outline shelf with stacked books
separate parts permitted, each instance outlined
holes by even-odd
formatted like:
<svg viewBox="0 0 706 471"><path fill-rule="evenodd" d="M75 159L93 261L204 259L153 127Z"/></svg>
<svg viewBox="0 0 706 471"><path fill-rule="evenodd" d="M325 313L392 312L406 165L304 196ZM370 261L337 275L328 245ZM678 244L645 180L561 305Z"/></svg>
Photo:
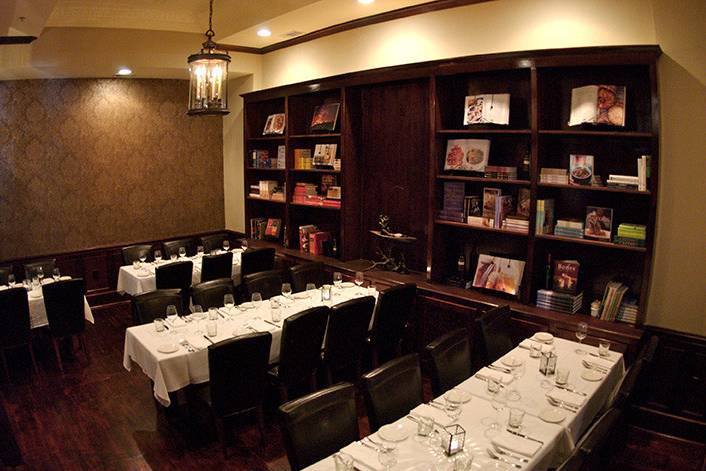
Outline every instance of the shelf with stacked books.
<svg viewBox="0 0 706 471"><path fill-rule="evenodd" d="M539 182L538 187L556 188L580 191L595 191L630 194L650 196L650 191L647 190L643 191L624 188L602 186L582 185L551 183L547 183Z"/></svg>
<svg viewBox="0 0 706 471"><path fill-rule="evenodd" d="M287 169L283 168L270 168L250 167L246 167L247 172L248 171L259 172L283 172Z"/></svg>
<svg viewBox="0 0 706 471"><path fill-rule="evenodd" d="M646 248L642 247L632 246L597 240L590 239L569 237L552 234L536 234L534 238L570 243L586 245L622 250L637 252L646 252Z"/></svg>
<svg viewBox="0 0 706 471"><path fill-rule="evenodd" d="M446 226L455 227L470 230L475 230L480 231L501 233L521 237L527 237L528 233L517 230L513 230L500 228L497 228L479 225L474 225L466 223L446 220L437 218L435 221L435 224Z"/></svg>
<svg viewBox="0 0 706 471"><path fill-rule="evenodd" d="M493 178L478 176L450 175L436 175L438 180L471 182L488 183L496 183L510 185L528 186L531 184L530 180L520 179L515 179Z"/></svg>
<svg viewBox="0 0 706 471"><path fill-rule="evenodd" d="M288 137L291 139L308 139L331 138L336 138L341 136L341 134L337 132L335 133L320 133L310 134L312 133L306 134L290 134Z"/></svg>
<svg viewBox="0 0 706 471"><path fill-rule="evenodd" d="M281 135L283 136L260 136L250 137L249 136L248 141L283 141L285 140L285 136Z"/></svg>
<svg viewBox="0 0 706 471"><path fill-rule="evenodd" d="M328 206L324 204L316 203L291 202L289 204L292 206L301 207L321 209L327 210L340 211L340 206Z"/></svg>
<svg viewBox="0 0 706 471"><path fill-rule="evenodd" d="M250 201L255 201L269 203L270 203L283 205L287 203L282 199L279 199L265 198L253 196L249 196L245 198Z"/></svg>

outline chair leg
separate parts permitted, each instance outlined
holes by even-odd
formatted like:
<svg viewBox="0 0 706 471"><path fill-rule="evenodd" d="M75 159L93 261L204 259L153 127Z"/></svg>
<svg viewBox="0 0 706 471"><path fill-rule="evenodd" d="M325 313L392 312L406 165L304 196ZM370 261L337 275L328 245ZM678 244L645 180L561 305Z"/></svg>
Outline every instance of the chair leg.
<svg viewBox="0 0 706 471"><path fill-rule="evenodd" d="M27 344L31 359L34 371L37 376L39 376L39 371L32 343L31 342Z"/></svg>
<svg viewBox="0 0 706 471"><path fill-rule="evenodd" d="M59 369L63 374L64 372L63 365L61 357L59 342L57 338L53 336L52 340L56 358Z"/></svg>
<svg viewBox="0 0 706 471"><path fill-rule="evenodd" d="M85 339L84 333L79 333L78 336L79 344L85 356L88 363L90 364L91 359L90 356Z"/></svg>
<svg viewBox="0 0 706 471"><path fill-rule="evenodd" d="M6 357L5 351L4 349L0 349L0 358L1 356L4 371L7 382L11 381L7 362Z"/></svg>

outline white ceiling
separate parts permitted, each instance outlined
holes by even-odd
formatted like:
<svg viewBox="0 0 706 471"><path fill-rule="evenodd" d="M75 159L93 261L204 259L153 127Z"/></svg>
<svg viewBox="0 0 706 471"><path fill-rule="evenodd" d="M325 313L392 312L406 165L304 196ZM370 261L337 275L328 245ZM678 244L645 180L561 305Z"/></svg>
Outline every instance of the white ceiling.
<svg viewBox="0 0 706 471"><path fill-rule="evenodd" d="M0 79L67 77L110 77L121 66L131 67L135 77L186 78L186 57L199 49L208 25L208 0L0 0L0 35L34 35L39 37L31 46L0 46ZM263 47L288 39L287 33L294 31L304 34L333 25L384 12L423 3L430 0L377 0L369 5L360 4L357 0L214 0L213 28L219 43L253 47ZM234 76L252 73L259 65L258 55L233 54L231 69ZM255 34L262 26L272 30L272 36L263 38Z"/></svg>

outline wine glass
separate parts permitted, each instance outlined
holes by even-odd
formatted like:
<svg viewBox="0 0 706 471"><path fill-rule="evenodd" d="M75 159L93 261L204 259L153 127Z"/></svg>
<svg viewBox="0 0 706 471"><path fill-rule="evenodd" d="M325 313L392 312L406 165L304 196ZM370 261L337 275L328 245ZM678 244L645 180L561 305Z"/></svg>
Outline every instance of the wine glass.
<svg viewBox="0 0 706 471"><path fill-rule="evenodd" d="M184 258L186 255L186 251L185 247L179 247L178 252L179 259L180 258Z"/></svg>
<svg viewBox="0 0 706 471"><path fill-rule="evenodd" d="M507 392L507 399L510 401L519 401L522 397L517 387L520 378L524 375L525 371L525 366L524 362L523 362L512 368L511 373L513 377L513 389Z"/></svg>
<svg viewBox="0 0 706 471"><path fill-rule="evenodd" d="M43 267L39 266L36 269L35 274L36 276L39 280L40 284L45 275L43 269Z"/></svg>
<svg viewBox="0 0 706 471"><path fill-rule="evenodd" d="M281 288L281 292L284 297L285 298L289 300L291 296L292 292L292 288L290 283L283 283Z"/></svg>
<svg viewBox="0 0 706 471"><path fill-rule="evenodd" d="M223 250L224 252L228 252L230 249L230 243L228 239L224 239L222 243Z"/></svg>
<svg viewBox="0 0 706 471"><path fill-rule="evenodd" d="M202 257L204 254L204 247L202 245L198 245L197 248L197 255L198 257Z"/></svg>
<svg viewBox="0 0 706 471"><path fill-rule="evenodd" d="M10 287L14 287L16 282L15 275L11 273L8 276L8 286Z"/></svg>
<svg viewBox="0 0 706 471"><path fill-rule="evenodd" d="M496 418L491 418L489 417L482 420L483 424L488 426L485 432L486 437L494 435L499 431L500 425L498 418L499 412L504 406L504 398L500 397L502 394L501 389L502 387L501 382L492 377L487 377L486 392L491 398L491 405L496 411Z"/></svg>
<svg viewBox="0 0 706 471"><path fill-rule="evenodd" d="M579 341L580 347L575 350L575 354L576 353L580 355L585 355L586 351L581 348L582 342L587 336L588 326L586 322L580 322L577 326L577 330L575 334L576 337Z"/></svg>
<svg viewBox="0 0 706 471"><path fill-rule="evenodd" d="M365 279L364 278L364 273L361 271L357 271L355 274L355 279L354 281L356 285L360 288L363 284Z"/></svg>
<svg viewBox="0 0 706 471"><path fill-rule="evenodd" d="M342 284L342 274L339 272L334 272L333 275L333 282L334 286L338 289L340 289Z"/></svg>
<svg viewBox="0 0 706 471"><path fill-rule="evenodd" d="M228 293L224 295L224 305L228 311L230 316L231 311L235 305L234 298L233 294Z"/></svg>
<svg viewBox="0 0 706 471"><path fill-rule="evenodd" d="M160 250L155 250L154 253L154 263L157 264L162 261L162 254Z"/></svg>
<svg viewBox="0 0 706 471"><path fill-rule="evenodd" d="M52 276L55 281L59 281L61 274L60 276L60 272L59 268L54 268L52 274Z"/></svg>
<svg viewBox="0 0 706 471"><path fill-rule="evenodd" d="M253 292L251 296L251 301L253 304L255 308L259 308L262 302L262 296L260 292Z"/></svg>
<svg viewBox="0 0 706 471"><path fill-rule="evenodd" d="M203 330L201 328L201 321L205 318L205 314L201 305L196 304L191 306L190 311L191 309L191 317L196 320L197 328L195 333L203 334Z"/></svg>
<svg viewBox="0 0 706 471"><path fill-rule="evenodd" d="M166 319L169 323L173 325L178 315L176 306L174 305L168 305L166 309Z"/></svg>
<svg viewBox="0 0 706 471"><path fill-rule="evenodd" d="M455 423L460 416L462 411L460 402L455 400L451 400L450 398L445 396L445 412L448 417L452 420L452 423Z"/></svg>
<svg viewBox="0 0 706 471"><path fill-rule="evenodd" d="M142 265L143 264L146 262L147 258L147 254L145 252L141 252L139 256L139 259Z"/></svg>
<svg viewBox="0 0 706 471"><path fill-rule="evenodd" d="M383 465L385 469L389 469L397 464L397 448L395 443L383 441L378 448L378 461Z"/></svg>
<svg viewBox="0 0 706 471"><path fill-rule="evenodd" d="M248 242L247 239L242 239L241 242L241 248L243 251L247 250L248 246Z"/></svg>

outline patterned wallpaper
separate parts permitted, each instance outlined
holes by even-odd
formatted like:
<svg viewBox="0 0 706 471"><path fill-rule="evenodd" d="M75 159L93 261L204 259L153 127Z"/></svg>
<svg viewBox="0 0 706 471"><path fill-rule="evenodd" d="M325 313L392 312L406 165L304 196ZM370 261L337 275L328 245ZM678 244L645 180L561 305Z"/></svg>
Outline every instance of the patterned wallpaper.
<svg viewBox="0 0 706 471"><path fill-rule="evenodd" d="M168 237L176 235L224 228L222 119L218 117L190 117L186 115L189 82L177 80L106 79L73 79L69 80L40 80L0 81L0 260L26 256Z"/></svg>

